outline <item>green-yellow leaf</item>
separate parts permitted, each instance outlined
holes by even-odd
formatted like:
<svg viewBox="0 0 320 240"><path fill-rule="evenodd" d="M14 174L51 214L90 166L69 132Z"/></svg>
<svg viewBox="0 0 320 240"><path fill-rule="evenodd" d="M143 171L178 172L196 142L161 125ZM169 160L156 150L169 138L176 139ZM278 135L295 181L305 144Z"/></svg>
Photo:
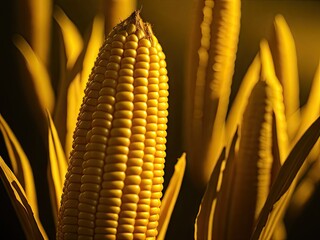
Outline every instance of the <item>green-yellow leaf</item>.
<svg viewBox="0 0 320 240"><path fill-rule="evenodd" d="M34 214L32 207L27 198L24 190L20 184L18 180L0 156L0 177L11 200L17 214L22 225L24 231L28 240L41 239L48 239L48 238L36 214ZM3 216L4 218L7 216Z"/></svg>
<svg viewBox="0 0 320 240"><path fill-rule="evenodd" d="M38 211L37 198L34 180L33 173L30 163L26 155L17 139L12 131L9 126L0 114L0 129L2 133L14 173L18 179L22 186L25 192L29 202L36 216L38 216Z"/></svg>
<svg viewBox="0 0 320 240"><path fill-rule="evenodd" d="M168 225L170 221L171 216L174 209L175 204L179 194L184 174L185 170L186 163L186 159L185 152L178 161L175 166L174 174L172 176L170 180L169 184L162 200L160 212L159 223L158 227L159 231L157 238L159 240L165 239L165 236Z"/></svg>

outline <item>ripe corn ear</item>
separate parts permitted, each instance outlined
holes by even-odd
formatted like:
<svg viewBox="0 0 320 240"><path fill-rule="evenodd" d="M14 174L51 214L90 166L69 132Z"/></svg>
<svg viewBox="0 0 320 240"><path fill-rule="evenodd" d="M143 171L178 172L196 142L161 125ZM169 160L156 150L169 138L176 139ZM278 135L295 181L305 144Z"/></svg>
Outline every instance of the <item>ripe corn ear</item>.
<svg viewBox="0 0 320 240"><path fill-rule="evenodd" d="M150 25L142 21L139 15L139 11L135 11L129 18L115 27L108 36L101 48L88 82L74 135L73 147L61 201L57 239L136 239L155 238L157 234L157 228L160 210L160 199L162 195L166 141L168 97L168 81L165 58L162 48L153 34Z"/></svg>

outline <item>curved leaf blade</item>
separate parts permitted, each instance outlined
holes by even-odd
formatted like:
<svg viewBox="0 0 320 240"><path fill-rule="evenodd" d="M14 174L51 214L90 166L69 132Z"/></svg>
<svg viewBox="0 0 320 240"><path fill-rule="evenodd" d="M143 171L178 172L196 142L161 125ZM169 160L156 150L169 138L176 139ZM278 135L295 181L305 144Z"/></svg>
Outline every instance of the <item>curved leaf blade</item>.
<svg viewBox="0 0 320 240"><path fill-rule="evenodd" d="M286 202L286 197L292 190L294 186L292 183L294 179L309 153L314 145L318 139L320 135L320 116L306 131L293 148L280 170L276 179L271 189L270 193L262 210L252 235L250 239L265 239L265 235L271 234L276 222L270 220L276 218L277 212Z"/></svg>
<svg viewBox="0 0 320 240"><path fill-rule="evenodd" d="M165 236L170 219L177 199L179 194L184 175L186 164L186 157L185 152L179 159L177 163L175 164L174 173L171 178L169 184L162 200L160 211L159 223L158 227L159 231L157 238L159 240L165 239Z"/></svg>
<svg viewBox="0 0 320 240"><path fill-rule="evenodd" d="M31 240L36 239L48 239L48 238L37 216L34 212L26 196L25 192L22 187L18 180L7 165L5 163L1 156L0 158L0 177L11 200L17 214L21 223L27 238L27 239Z"/></svg>
<svg viewBox="0 0 320 240"><path fill-rule="evenodd" d="M17 139L7 123L0 113L0 131L2 132L5 143L13 169L14 173L17 177L23 188L35 214L38 216L38 211L37 198L34 180L33 173L30 163L26 155Z"/></svg>
<svg viewBox="0 0 320 240"><path fill-rule="evenodd" d="M82 50L83 46L83 41L82 37L77 28L60 7L56 6L55 7L53 14L54 19L55 19L59 26L61 30L64 42L65 49L67 57L67 68L70 69L73 67L76 61Z"/></svg>
<svg viewBox="0 0 320 240"><path fill-rule="evenodd" d="M51 83L50 77L45 65L39 58L25 39L21 35L17 35L12 39L15 45L23 56L27 64L27 67L31 76L34 94L36 95L37 100L41 107L43 112L46 108L52 113L54 108L55 102L55 95Z"/></svg>
<svg viewBox="0 0 320 240"><path fill-rule="evenodd" d="M50 161L48 172L48 179L50 190L52 204L55 220L57 220L58 211L60 204L60 198L62 194L63 187L66 171L67 173L67 162L65 158L65 154L62 147L55 127L52 119L49 112L47 110L48 129L48 133L49 155L49 163Z"/></svg>
<svg viewBox="0 0 320 240"><path fill-rule="evenodd" d="M206 188L206 190L202 199L199 209L195 223L195 229L194 236L195 240L204 240L211 239L212 232L213 226L212 227L213 220L214 210L216 203L217 196L218 190L217 190L220 177L221 173L221 166L225 157L225 148L223 148L222 152L211 174L210 179Z"/></svg>

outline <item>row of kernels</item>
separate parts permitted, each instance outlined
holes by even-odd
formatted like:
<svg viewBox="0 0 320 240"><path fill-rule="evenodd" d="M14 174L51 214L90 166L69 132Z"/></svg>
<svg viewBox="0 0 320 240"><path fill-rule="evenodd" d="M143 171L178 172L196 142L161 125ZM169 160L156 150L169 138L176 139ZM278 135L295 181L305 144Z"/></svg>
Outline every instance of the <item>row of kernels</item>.
<svg viewBox="0 0 320 240"><path fill-rule="evenodd" d="M135 64L130 66L130 71L124 71L123 74L130 74L133 78L133 91L134 95L133 102L132 121L129 152L128 155L127 168L125 172L126 176L124 182L125 183L121 200L121 210L119 214L119 223L117 229L117 236L119 239L123 238L132 239L132 233L134 229L134 225L139 191L140 177L143 153L144 145L143 145L145 129L145 114L140 112L145 112L146 107L144 103L146 101L144 88L146 83L145 84L144 76L139 73L138 69L145 66L141 65L143 58L136 55L138 44L138 39L136 35L132 35L130 38L128 37L129 42L126 46L127 55L122 63L122 67L125 68L128 64L127 57L135 58L135 61L130 62ZM131 42L135 42L133 43L129 44Z"/></svg>
<svg viewBox="0 0 320 240"><path fill-rule="evenodd" d="M155 149L156 149L153 167L153 176L151 192L150 215L149 222L147 226L148 229L147 234L148 237L155 237L157 234L157 228L160 210L161 203L160 199L162 196L163 182L165 155L165 148L166 137L167 124L166 126L168 112L167 114L168 103L167 105L168 97L168 80L166 68L165 56L163 53L160 45L156 44L155 48L156 48L158 54L159 60L159 91L157 119L157 131L156 144Z"/></svg>
<svg viewBox="0 0 320 240"><path fill-rule="evenodd" d="M95 237L103 237L103 235L110 235L109 237L116 234L117 223L120 210L121 203L120 199L122 194L122 189L124 185L124 170L126 169L127 155L129 143L128 138L131 134L130 132L131 122L126 120L131 119L131 114L132 110L131 104L133 96L132 93L131 80L124 73L130 73L130 71L123 71L121 62L123 59L122 57L117 59L117 66L113 66L114 72L106 75L107 78L114 79L118 79L117 85L112 87L116 88L115 101L115 105L113 115L112 128L110 133L110 137L108 141L107 156L105 160L102 188L100 192L101 198L99 202L96 222L97 224ZM121 38L122 42L121 48L125 48L126 43L124 42L125 38ZM114 46L120 47L120 43L113 43ZM126 50L116 52L123 55ZM111 90L106 88L105 90L107 94ZM105 212L99 210L104 208ZM108 87L108 82L104 86Z"/></svg>
<svg viewBox="0 0 320 240"><path fill-rule="evenodd" d="M146 47L141 49L140 51L148 55L149 65L147 92L147 108L146 129L144 145L145 145L141 177L140 190L139 197L139 201L137 205L137 211L135 224L134 237L137 239L143 239L146 237L147 227L149 221L150 211L150 203L152 183L153 173L153 165L155 149L155 139L156 135L155 132L157 129L157 115L158 81L158 71L157 66L159 59L158 57L151 47L150 42L146 39L144 39Z"/></svg>
<svg viewBox="0 0 320 240"><path fill-rule="evenodd" d="M110 51L106 47L98 57L95 62L95 66L89 78L85 91L86 97L84 97L80 110L76 127L73 136L74 139L73 144L73 149L70 155L70 162L63 191L63 194L61 202L62 203L59 214L59 219L63 224L59 224L57 238L72 239L78 238L77 237L78 214L79 216L78 208L80 189L81 185L79 179L82 173L82 165L86 142L86 136L91 126L91 115L95 108L94 106L90 105L94 102L98 95L97 94L102 82L104 78L103 74L104 64L104 58L110 56ZM78 177L73 177L77 175Z"/></svg>
<svg viewBox="0 0 320 240"><path fill-rule="evenodd" d="M89 142L86 147L87 152L84 157L84 161L83 165L84 169L82 179L81 193L79 197L79 208L80 210L78 223L81 228L79 235L83 234L92 236L94 232L96 207L97 207L102 178L102 171L97 170L103 168L107 141L109 134L111 125L113 106L114 100L113 102L112 87L111 92L105 87L99 91L96 101L92 102L95 106L99 106L102 110L95 111L92 115L92 120L91 122L92 128L87 135ZM104 57L108 57L108 63L102 62L105 66L103 71L104 75L101 81L103 85L109 78L113 79L109 82L114 85L117 77L117 62L113 63L112 60L117 60L117 57L121 57L122 51L120 41L112 41L119 44L110 44L111 42L105 46L110 52L109 56L104 55ZM121 39L123 36L116 35L111 38L114 39ZM108 94L107 103L105 98L101 98L105 93L106 91ZM87 169L94 169L97 171L87 171ZM96 199L89 199L89 197L93 198L94 195ZM90 91L86 95L90 95Z"/></svg>

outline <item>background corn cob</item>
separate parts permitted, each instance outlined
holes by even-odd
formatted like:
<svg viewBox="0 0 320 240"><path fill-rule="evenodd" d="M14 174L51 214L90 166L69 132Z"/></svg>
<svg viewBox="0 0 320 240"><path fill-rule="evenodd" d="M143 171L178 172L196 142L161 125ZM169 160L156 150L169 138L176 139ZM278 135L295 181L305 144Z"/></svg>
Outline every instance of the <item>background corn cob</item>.
<svg viewBox="0 0 320 240"><path fill-rule="evenodd" d="M272 154L272 92L267 84L263 81L259 81L253 89L244 114L240 131L240 141L238 157L235 163L235 176L233 190L233 200L231 204L229 225L228 234L228 239L245 238L249 238L255 221L267 197L269 191L272 161L273 161Z"/></svg>
<svg viewBox="0 0 320 240"><path fill-rule="evenodd" d="M243 78L235 99L233 103L230 108L226 122L226 136L227 146L229 146L233 136L236 130L242 119L242 116L251 92L256 83L259 81L261 68L260 56L257 54L252 62Z"/></svg>
<svg viewBox="0 0 320 240"><path fill-rule="evenodd" d="M309 2L301 3L294 1L288 4L276 1L271 2L259 1L243 1L242 4L243 17L241 22L243 27L238 55L238 66L236 69L236 75L234 79L235 86L256 52L259 38L265 35L265 26L269 26L273 14L280 12L284 14L293 28L292 29L297 41L298 56L300 56L299 65L302 88L302 97L304 98L310 80L309 75L314 69L314 63L318 63L318 57L315 53L317 48L316 42L318 29L316 26L318 15L318 8ZM175 1L139 1L143 4L144 14L153 22L158 34L164 42L170 62L172 78L176 80L170 87L172 91L171 103L176 106L170 116L174 116L170 122L171 126L169 129L169 155L171 143L171 154L175 157L181 153L180 142L175 140L181 140L180 131L180 106L181 100L180 96L181 88L174 89L175 86L180 87L183 83L180 73L181 60L183 61L185 42L186 37L185 34L189 26L188 22L189 12L188 1ZM42 157L44 150L35 142L29 139L37 140L38 134L28 129L33 129L28 118L29 114L24 107L24 102L20 103L18 99L24 99L17 88L15 83L19 78L15 76L17 70L7 77L9 81L3 81L3 92L2 96L5 100L12 99L1 106L1 110L13 128L17 130L18 136L26 150L31 160L37 163L32 165L36 170L36 179L42 179L35 183L45 190L41 191L39 203L42 204L40 211L47 231L52 232L52 228L50 224L47 211L51 210L43 204L49 198L43 197L47 189L46 184L41 175L42 171L42 166L38 160L44 160L46 156ZM169 236L178 236L185 239L181 234L191 236L192 227L186 227L187 222L187 218L193 220L192 214L192 210L196 204L189 205L191 211L181 211L182 208L186 208L190 201L192 202L197 195L194 191L190 191L190 187L189 182L184 182L185 189L193 194L183 196L175 211L176 217L173 224L169 226ZM79 2L79 7L74 7L73 1L59 1L65 2L64 6L68 6L68 2L71 7L63 7L71 18L81 30L87 27L86 19L90 19L90 8L96 5L89 1L83 4ZM33 151L32 147L35 143L39 151ZM24 116L25 121L20 121L21 111ZM304 25L299 24L303 18ZM27 129L23 126L28 123L29 124ZM165 9L165 11L158 11L159 8ZM3 45L7 52L7 44ZM18 118L14 118L15 114L19 114ZM311 28L305 28L306 23ZM16 106L20 107L18 112ZM12 5L8 1L6 4ZM6 63L11 64L10 60ZM7 64L3 65L6 69ZM7 8L3 8L7 12Z"/></svg>
<svg viewBox="0 0 320 240"><path fill-rule="evenodd" d="M266 79L267 83L272 89L273 94L272 101L273 109L275 116L275 122L277 129L275 137L274 143L277 143L279 158L281 164L283 164L288 154L289 145L287 129L287 123L285 115L285 110L282 85L280 83L275 74L275 70L271 53L268 43L265 39L262 39L260 43L261 72L262 78Z"/></svg>
<svg viewBox="0 0 320 240"><path fill-rule="evenodd" d="M165 59L162 49L157 40L154 36L149 25L142 22L137 10L126 20L114 28L108 36L100 51L85 91L85 95L74 135L74 143L70 158L70 162L62 196L58 229L58 238L90 237L116 239L142 239L156 236L162 192L163 174L165 152L168 99L168 80Z"/></svg>
<svg viewBox="0 0 320 240"><path fill-rule="evenodd" d="M236 52L240 27L240 1L236 0L230 1L219 0L215 1L199 1L196 8L195 25L192 34L193 41L189 56L189 67L187 68L186 93L185 123L186 133L186 148L189 161L189 170L194 182L199 188L204 187L208 180L215 164L224 145L224 124L227 113Z"/></svg>

